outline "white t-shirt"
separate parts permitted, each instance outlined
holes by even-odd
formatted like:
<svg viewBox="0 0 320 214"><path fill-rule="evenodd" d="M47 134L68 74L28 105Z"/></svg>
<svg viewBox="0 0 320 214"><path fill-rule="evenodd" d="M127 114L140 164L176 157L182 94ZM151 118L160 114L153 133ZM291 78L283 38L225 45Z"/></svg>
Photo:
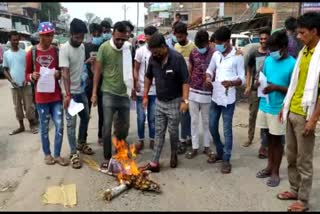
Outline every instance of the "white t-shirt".
<svg viewBox="0 0 320 214"><path fill-rule="evenodd" d="M215 51L212 57L208 68L207 69L206 73L210 74L212 78L213 77L215 72L215 81L222 82L226 80L232 81L237 79L240 78L241 80L241 84L244 85L245 83L245 79L244 60L243 56L239 55L236 55L236 51L234 47L227 56L223 56L221 52L217 51ZM230 87L228 91L227 100L228 100L227 104L233 104L236 100L236 88L234 87ZM212 100L217 103L219 98L219 94L215 93L216 92L213 87L212 96Z"/></svg>
<svg viewBox="0 0 320 214"><path fill-rule="evenodd" d="M140 63L139 74L139 79L138 83L140 87L140 92L137 92L137 96L143 96L144 90L144 82L145 74L147 71L149 61L151 54L146 45L144 45L136 50L135 61L138 61L136 62ZM155 85L154 78L153 81L149 91L149 94L147 95L156 95Z"/></svg>
<svg viewBox="0 0 320 214"><path fill-rule="evenodd" d="M69 68L70 76L70 83L71 81L70 92L72 94L78 94L83 93L83 89L81 87L81 78L83 70L83 67L85 59L85 48L83 44L76 48L70 45L69 41L68 40L61 48L59 52L59 67L64 67ZM63 93L65 93L65 87L60 87L63 89Z"/></svg>

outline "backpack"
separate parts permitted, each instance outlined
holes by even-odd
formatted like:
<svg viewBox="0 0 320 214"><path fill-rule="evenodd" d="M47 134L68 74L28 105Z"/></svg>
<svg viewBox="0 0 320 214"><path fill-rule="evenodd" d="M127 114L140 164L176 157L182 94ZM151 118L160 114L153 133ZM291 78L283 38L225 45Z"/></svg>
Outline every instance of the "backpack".
<svg viewBox="0 0 320 214"><path fill-rule="evenodd" d="M35 72L36 70L36 46L32 46L31 50L32 58L32 66ZM58 66L59 64L59 49L56 47L54 47L56 52L56 55L57 59L56 57L57 61Z"/></svg>

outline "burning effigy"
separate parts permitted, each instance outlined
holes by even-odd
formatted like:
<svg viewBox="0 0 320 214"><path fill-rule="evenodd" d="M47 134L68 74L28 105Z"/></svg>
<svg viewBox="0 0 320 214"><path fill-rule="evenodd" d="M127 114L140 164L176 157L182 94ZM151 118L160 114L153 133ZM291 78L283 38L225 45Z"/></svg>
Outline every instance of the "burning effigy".
<svg viewBox="0 0 320 214"><path fill-rule="evenodd" d="M125 191L133 187L138 190L145 191L152 191L157 193L161 193L160 185L150 179L149 176L150 172L143 172L139 170L135 160L136 155L135 150L135 145L128 146L124 140L118 140L115 138L113 138L113 143L116 149L116 153L109 162L108 169L107 173L111 175L116 176L119 183L119 185L110 189L110 188L104 191L103 196L104 199L109 201L111 200Z"/></svg>

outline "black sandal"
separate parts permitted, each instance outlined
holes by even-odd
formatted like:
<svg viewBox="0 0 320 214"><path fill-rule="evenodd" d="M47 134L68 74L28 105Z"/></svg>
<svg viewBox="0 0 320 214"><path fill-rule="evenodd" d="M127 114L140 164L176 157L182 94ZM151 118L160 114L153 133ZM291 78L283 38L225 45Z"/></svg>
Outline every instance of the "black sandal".
<svg viewBox="0 0 320 214"><path fill-rule="evenodd" d="M216 154L212 153L208 155L209 157L207 161L209 163L214 163L218 161L221 161L223 159L221 158Z"/></svg>
<svg viewBox="0 0 320 214"><path fill-rule="evenodd" d="M193 150L186 153L186 158L188 159L192 159L197 156L198 152L197 149L193 149Z"/></svg>

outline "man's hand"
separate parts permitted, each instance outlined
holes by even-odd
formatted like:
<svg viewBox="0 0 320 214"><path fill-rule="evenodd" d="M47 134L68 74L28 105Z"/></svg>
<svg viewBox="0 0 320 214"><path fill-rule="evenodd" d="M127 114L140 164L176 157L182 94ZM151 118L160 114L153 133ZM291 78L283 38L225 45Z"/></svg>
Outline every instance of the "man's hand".
<svg viewBox="0 0 320 214"><path fill-rule="evenodd" d="M278 119L280 123L283 123L283 110L282 108L278 115Z"/></svg>
<svg viewBox="0 0 320 214"><path fill-rule="evenodd" d="M134 90L137 92L140 92L140 86L138 82L139 81L135 81L135 86Z"/></svg>
<svg viewBox="0 0 320 214"><path fill-rule="evenodd" d="M227 89L232 86L232 81L224 80L226 81L222 81L221 84Z"/></svg>
<svg viewBox="0 0 320 214"><path fill-rule="evenodd" d="M250 87L246 87L245 92L244 90L244 95L248 97L249 96L251 95L251 88Z"/></svg>
<svg viewBox="0 0 320 214"><path fill-rule="evenodd" d="M212 89L212 83L211 79L212 78L206 77L204 84L205 88Z"/></svg>
<svg viewBox="0 0 320 214"><path fill-rule="evenodd" d="M242 55L243 56L244 55L242 50L239 48L237 48L236 51L236 55Z"/></svg>
<svg viewBox="0 0 320 214"><path fill-rule="evenodd" d="M57 70L56 70L54 75L55 79L58 79L58 81L61 77L61 71Z"/></svg>
<svg viewBox="0 0 320 214"><path fill-rule="evenodd" d="M23 86L27 86L28 84L28 82L27 81L23 81Z"/></svg>
<svg viewBox="0 0 320 214"><path fill-rule="evenodd" d="M95 107L97 106L97 95L92 95L91 97L91 101L94 108Z"/></svg>
<svg viewBox="0 0 320 214"><path fill-rule="evenodd" d="M275 87L275 85L271 84L268 85L268 86L264 88L263 92L264 94L268 94L276 90Z"/></svg>
<svg viewBox="0 0 320 214"><path fill-rule="evenodd" d="M310 120L306 123L303 133L303 136L306 137L314 133L315 131L316 126L317 122L318 121Z"/></svg>
<svg viewBox="0 0 320 214"><path fill-rule="evenodd" d="M34 80L38 80L40 77L40 73L36 72L33 72L32 75L32 79Z"/></svg>
<svg viewBox="0 0 320 214"><path fill-rule="evenodd" d="M71 97L72 96L68 95L64 97L63 105L66 110L68 108L70 103Z"/></svg>
<svg viewBox="0 0 320 214"><path fill-rule="evenodd" d="M86 60L85 63L88 63L93 64L95 62L96 58L96 56L92 56Z"/></svg>
<svg viewBox="0 0 320 214"><path fill-rule="evenodd" d="M180 112L184 113L188 110L188 106L185 102L181 102L180 108Z"/></svg>
<svg viewBox="0 0 320 214"><path fill-rule="evenodd" d="M132 89L131 94L131 99L134 101L136 101L137 96L136 93L135 89Z"/></svg>
<svg viewBox="0 0 320 214"><path fill-rule="evenodd" d="M142 104L144 109L147 109L148 103L148 98L149 97L145 96L144 95Z"/></svg>

